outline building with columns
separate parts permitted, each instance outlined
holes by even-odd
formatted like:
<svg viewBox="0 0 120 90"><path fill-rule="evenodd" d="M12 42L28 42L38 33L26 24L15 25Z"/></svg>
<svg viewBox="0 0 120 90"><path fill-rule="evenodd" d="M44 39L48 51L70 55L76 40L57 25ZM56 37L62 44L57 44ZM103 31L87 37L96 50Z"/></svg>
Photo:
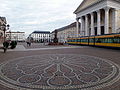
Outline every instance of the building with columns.
<svg viewBox="0 0 120 90"><path fill-rule="evenodd" d="M84 36L99 35L115 33L120 33L120 0L83 0L83 1L79 6L74 12L76 14L76 18L77 24L76 23L77 29L77 34L78 38L80 36ZM81 22L81 26L79 29L79 22Z"/></svg>
<svg viewBox="0 0 120 90"><path fill-rule="evenodd" d="M50 42L51 38L50 37L50 31L35 31L33 32L29 35L30 36L28 37L33 39L33 42L41 43L46 42Z"/></svg>

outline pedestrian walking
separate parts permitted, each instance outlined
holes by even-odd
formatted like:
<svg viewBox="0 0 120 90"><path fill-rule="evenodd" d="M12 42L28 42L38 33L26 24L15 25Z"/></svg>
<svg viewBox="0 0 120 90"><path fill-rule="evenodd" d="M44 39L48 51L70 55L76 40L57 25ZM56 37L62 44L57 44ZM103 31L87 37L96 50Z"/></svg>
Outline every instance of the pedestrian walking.
<svg viewBox="0 0 120 90"><path fill-rule="evenodd" d="M31 42L27 41L26 44L27 42L27 46L31 46Z"/></svg>

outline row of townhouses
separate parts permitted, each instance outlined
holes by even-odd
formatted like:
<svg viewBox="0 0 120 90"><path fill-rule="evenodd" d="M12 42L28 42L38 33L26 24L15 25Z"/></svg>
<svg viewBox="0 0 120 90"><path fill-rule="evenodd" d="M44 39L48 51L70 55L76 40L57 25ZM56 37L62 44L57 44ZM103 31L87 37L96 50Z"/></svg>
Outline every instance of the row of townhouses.
<svg viewBox="0 0 120 90"><path fill-rule="evenodd" d="M55 29L51 34L51 41L52 39L52 42L55 37L55 31L57 31L57 34L58 42L63 43L64 43L68 40L66 39L69 38L77 37L77 33L76 22L72 23L71 24L58 29Z"/></svg>

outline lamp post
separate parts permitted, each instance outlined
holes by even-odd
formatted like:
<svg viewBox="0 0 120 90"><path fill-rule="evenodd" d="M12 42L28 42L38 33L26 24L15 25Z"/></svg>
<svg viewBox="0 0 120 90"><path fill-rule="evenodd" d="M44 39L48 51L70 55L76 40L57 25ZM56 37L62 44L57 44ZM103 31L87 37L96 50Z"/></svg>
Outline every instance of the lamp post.
<svg viewBox="0 0 120 90"><path fill-rule="evenodd" d="M45 36L43 36L44 46L45 44Z"/></svg>
<svg viewBox="0 0 120 90"><path fill-rule="evenodd" d="M11 40L11 30L9 30L10 35L9 36L10 42Z"/></svg>
<svg viewBox="0 0 120 90"><path fill-rule="evenodd" d="M4 32L4 43L6 39L6 35L5 33L8 29L9 30L10 25L8 24L9 25L5 25Z"/></svg>

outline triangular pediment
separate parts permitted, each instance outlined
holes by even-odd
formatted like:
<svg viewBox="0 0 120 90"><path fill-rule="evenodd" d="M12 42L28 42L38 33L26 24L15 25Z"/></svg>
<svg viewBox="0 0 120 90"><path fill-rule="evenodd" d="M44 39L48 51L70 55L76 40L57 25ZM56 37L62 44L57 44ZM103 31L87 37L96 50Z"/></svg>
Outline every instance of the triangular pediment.
<svg viewBox="0 0 120 90"><path fill-rule="evenodd" d="M98 2L99 1L101 0L83 0L83 1L75 11L74 13L76 13L83 9L87 8L87 7L92 5Z"/></svg>

